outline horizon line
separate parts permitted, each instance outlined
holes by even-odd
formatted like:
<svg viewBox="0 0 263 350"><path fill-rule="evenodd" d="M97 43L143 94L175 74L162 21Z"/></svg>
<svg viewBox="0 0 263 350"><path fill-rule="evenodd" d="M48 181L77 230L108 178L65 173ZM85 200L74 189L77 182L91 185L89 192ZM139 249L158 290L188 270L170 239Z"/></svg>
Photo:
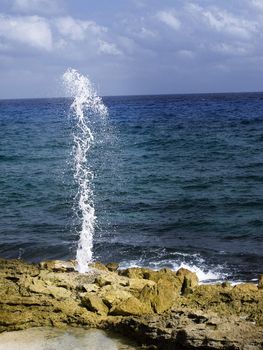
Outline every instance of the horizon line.
<svg viewBox="0 0 263 350"><path fill-rule="evenodd" d="M98 95L102 98L129 97L141 97L168 96L172 96L193 95L214 95L235 94L259 94L263 93L263 91L227 91L225 92L198 92L174 93L170 93L148 94L138 94L116 95ZM14 97L0 98L0 101L22 100L31 100L50 99L65 99L74 98L70 96L55 96L53 97Z"/></svg>

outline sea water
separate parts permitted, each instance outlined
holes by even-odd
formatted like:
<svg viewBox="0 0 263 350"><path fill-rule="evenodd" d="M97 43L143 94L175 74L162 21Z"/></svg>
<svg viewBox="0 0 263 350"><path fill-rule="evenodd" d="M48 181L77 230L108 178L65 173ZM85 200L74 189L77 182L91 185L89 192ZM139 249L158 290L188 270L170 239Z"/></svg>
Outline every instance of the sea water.
<svg viewBox="0 0 263 350"><path fill-rule="evenodd" d="M99 350L103 349L112 350L132 350L141 349L141 347L135 345L131 342L115 335L107 333L101 330L91 329L87 330L80 328L74 328L68 327L64 330L62 329L42 327L19 331L7 332L0 334L0 350L56 350L60 349L67 350Z"/></svg>
<svg viewBox="0 0 263 350"><path fill-rule="evenodd" d="M103 128L99 117L92 121L94 137L98 140L89 154L88 167L95 174L92 182L93 200L96 216L93 237L93 258L103 262L118 261L123 266L149 266L153 268L169 267L175 269L181 266L189 267L196 271L203 281L228 278L235 281L256 279L262 271L263 261L263 222L262 218L263 204L263 93L247 94L215 94L150 96L104 97L103 102L108 109L108 127ZM73 99L29 99L25 100L0 100L0 230L1 238L0 255L4 257L21 258L32 261L75 258L82 225L71 210L78 189L72 166L72 156L74 119L67 117Z"/></svg>

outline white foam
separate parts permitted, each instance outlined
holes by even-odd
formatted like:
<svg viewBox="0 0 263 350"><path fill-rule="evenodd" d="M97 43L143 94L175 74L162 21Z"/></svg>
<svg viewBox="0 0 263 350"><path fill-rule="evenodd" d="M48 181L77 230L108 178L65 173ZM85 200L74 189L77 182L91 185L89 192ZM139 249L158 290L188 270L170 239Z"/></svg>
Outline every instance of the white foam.
<svg viewBox="0 0 263 350"><path fill-rule="evenodd" d="M107 114L107 109L93 87L88 77L80 74L74 69L69 68L63 75L63 80L67 90L74 99L71 108L74 117L76 121L76 125L73 131L73 138L74 144L73 148L74 166L74 178L78 187L78 192L76 196L76 215L81 221L81 228L79 234L79 239L76 257L77 263L77 268L80 273L85 273L88 269L88 265L92 260L93 238L96 220L95 211L93 200L93 193L92 184L94 176L93 170L89 167L88 162L87 155L95 140L91 124L90 117L96 115L104 118Z"/></svg>
<svg viewBox="0 0 263 350"><path fill-rule="evenodd" d="M134 260L127 262L122 262L120 265L121 268L138 267L146 267L156 270L167 267L172 269L172 270L176 271L181 268L184 268L196 273L200 282L204 284L204 283L208 283L219 282L224 280L226 276L220 272L214 271L205 267L202 259L200 259L203 263L198 266L194 264L188 264L184 262L176 262L172 260L162 260L164 261L146 263L141 260Z"/></svg>
<svg viewBox="0 0 263 350"><path fill-rule="evenodd" d="M218 281L222 279L222 275L214 271L210 270L205 270L195 265L190 265L182 263L177 267L177 266L173 268L173 269L177 270L181 268L185 268L191 271L196 273L200 282L213 281Z"/></svg>

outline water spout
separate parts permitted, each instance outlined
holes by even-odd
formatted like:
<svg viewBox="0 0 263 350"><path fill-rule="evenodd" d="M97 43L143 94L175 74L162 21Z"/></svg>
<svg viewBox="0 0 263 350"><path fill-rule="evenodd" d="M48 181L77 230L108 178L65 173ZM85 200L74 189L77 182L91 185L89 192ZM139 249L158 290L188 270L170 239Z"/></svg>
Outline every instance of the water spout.
<svg viewBox="0 0 263 350"><path fill-rule="evenodd" d="M87 76L80 75L75 69L69 68L63 75L63 80L67 90L74 99L71 105L71 111L76 123L73 133L73 147L74 169L74 178L77 185L76 205L79 217L81 221L81 226L79 234L79 238L76 256L77 264L77 268L80 273L85 273L88 269L88 265L92 260L93 238L95 227L96 218L94 205L92 184L94 176L94 172L89 166L87 156L91 147L95 141L90 118L95 116L102 117L107 116L107 109L98 95Z"/></svg>

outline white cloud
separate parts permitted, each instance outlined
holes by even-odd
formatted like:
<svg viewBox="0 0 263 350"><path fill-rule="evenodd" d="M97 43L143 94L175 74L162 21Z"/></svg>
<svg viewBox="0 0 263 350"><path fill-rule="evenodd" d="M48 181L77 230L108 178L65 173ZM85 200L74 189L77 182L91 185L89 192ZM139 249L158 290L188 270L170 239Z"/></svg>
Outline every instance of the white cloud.
<svg viewBox="0 0 263 350"><path fill-rule="evenodd" d="M240 16L232 14L224 9L216 7L209 7L205 8L193 3L190 3L185 6L186 16L190 15L195 19L198 24L203 23L216 32L225 34L242 39L249 39L256 32L258 27L256 22L252 20L246 19Z"/></svg>
<svg viewBox="0 0 263 350"><path fill-rule="evenodd" d="M121 55L122 53L116 46L115 44L107 42L103 40L99 40L99 52L102 53L113 55Z"/></svg>
<svg viewBox="0 0 263 350"><path fill-rule="evenodd" d="M194 52L190 50L181 49L183 50L179 50L177 53L180 57L184 58L188 58L190 59L194 58Z"/></svg>
<svg viewBox="0 0 263 350"><path fill-rule="evenodd" d="M57 0L15 0L13 5L13 9L16 11L24 13L43 14L48 14L57 13L61 12L61 4L59 4Z"/></svg>
<svg viewBox="0 0 263 350"><path fill-rule="evenodd" d="M253 7L257 10L263 11L263 1L261 0L249 0L248 3L249 5Z"/></svg>
<svg viewBox="0 0 263 350"><path fill-rule="evenodd" d="M243 43L233 44L226 43L222 42L223 43L219 43L212 45L212 50L218 53L229 56L245 56L249 54L251 52L252 48L248 45L244 45Z"/></svg>
<svg viewBox="0 0 263 350"><path fill-rule="evenodd" d="M127 36L119 36L118 39L118 41L120 45L123 49L128 55L133 55L136 50L136 45L135 40Z"/></svg>
<svg viewBox="0 0 263 350"><path fill-rule="evenodd" d="M157 38L156 37L158 36L154 31L144 27L142 27L138 33L136 33L138 37L145 39Z"/></svg>
<svg viewBox="0 0 263 350"><path fill-rule="evenodd" d="M99 25L95 21L83 20L75 19L69 16L65 17L56 18L54 22L55 26L57 29L60 37L57 40L56 48L65 48L70 45L75 45L76 47L78 41L85 41L87 45L85 45L84 50L78 48L78 52L83 52L88 47L93 49L89 50L94 53L100 53L111 55L121 55L121 52L114 43L108 42L107 37L107 28Z"/></svg>
<svg viewBox="0 0 263 350"><path fill-rule="evenodd" d="M72 64L84 70L89 69L91 76L104 80L105 75L114 77L116 81L123 79L122 86L128 87L147 72L147 78L142 80L146 87L148 78L163 81L164 87L168 86L167 80L164 81L162 71L169 72L167 79L169 80L175 70L187 74L191 72L198 75L198 87L202 82L202 75L209 80L208 70L212 73L220 70L220 79L223 72L241 69L241 73L251 70L262 70L263 44L263 0L245 0L230 2L215 0L154 1L149 8L148 0L131 0L130 3L124 1L121 8L115 4L101 12L98 2L87 5L86 1L56 0L0 0L0 9L7 14L0 16L0 69L12 67L27 67L36 73L38 67L54 69L54 74L66 66ZM106 84L112 85L109 79ZM229 79L230 84L235 79ZM136 7L135 2L141 5ZM183 76L182 83L186 81ZM193 88L189 82L190 90Z"/></svg>
<svg viewBox="0 0 263 350"><path fill-rule="evenodd" d="M249 38L254 31L256 30L255 23L251 21L248 21L240 17L235 16L223 10L217 9L213 11L204 11L203 15L208 22L210 26L214 29L219 32L225 32L238 37L245 38Z"/></svg>
<svg viewBox="0 0 263 350"><path fill-rule="evenodd" d="M177 30L180 28L181 24L180 22L172 11L161 11L157 13L156 16L159 20L167 25L172 28L172 29Z"/></svg>
<svg viewBox="0 0 263 350"><path fill-rule="evenodd" d="M72 40L80 41L85 39L89 33L97 35L107 31L108 30L104 27L97 25L94 21L82 20L75 19L69 16L65 17L57 18L55 22L57 27L60 34L69 38Z"/></svg>
<svg viewBox="0 0 263 350"><path fill-rule="evenodd" d="M35 48L40 49L46 50L48 51L52 49L52 33L49 25L47 21L41 17L35 16L10 16L0 15L0 37L8 42L12 41L28 45Z"/></svg>

